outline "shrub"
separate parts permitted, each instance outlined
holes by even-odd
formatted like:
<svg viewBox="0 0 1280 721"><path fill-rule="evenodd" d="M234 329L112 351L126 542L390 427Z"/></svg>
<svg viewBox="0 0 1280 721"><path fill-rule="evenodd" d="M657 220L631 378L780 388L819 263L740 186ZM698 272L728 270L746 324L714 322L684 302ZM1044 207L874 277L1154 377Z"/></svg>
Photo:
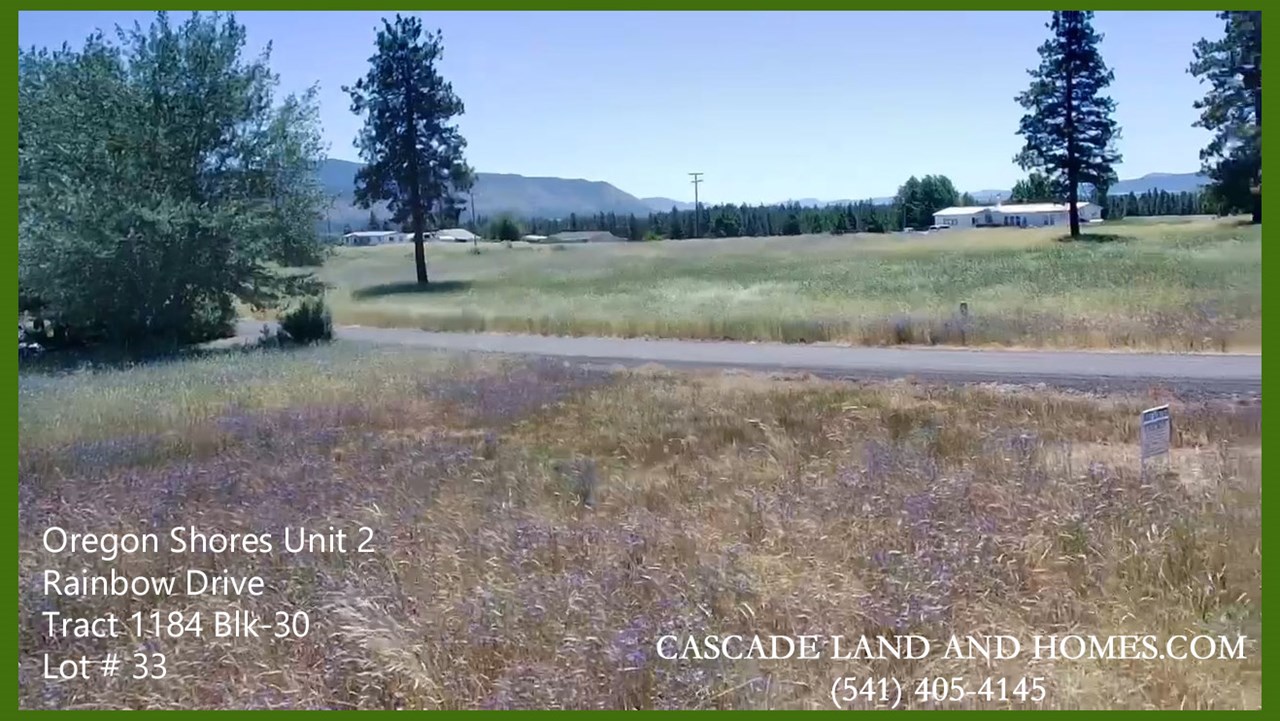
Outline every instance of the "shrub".
<svg viewBox="0 0 1280 721"><path fill-rule="evenodd" d="M225 338L235 334L235 325L237 314L230 295L224 295L206 298L194 304L192 310L186 315L185 325L181 326L180 337L183 343L199 343L220 338Z"/></svg>
<svg viewBox="0 0 1280 721"><path fill-rule="evenodd" d="M323 298L317 296L303 299L299 304L282 315L280 322L281 329L294 342L305 344L330 341L333 337L332 316Z"/></svg>

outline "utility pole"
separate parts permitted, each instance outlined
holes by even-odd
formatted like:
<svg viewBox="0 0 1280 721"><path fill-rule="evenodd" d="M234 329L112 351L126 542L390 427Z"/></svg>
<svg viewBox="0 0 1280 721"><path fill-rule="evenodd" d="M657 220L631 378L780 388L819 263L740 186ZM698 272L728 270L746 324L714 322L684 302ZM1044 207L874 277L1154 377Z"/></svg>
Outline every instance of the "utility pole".
<svg viewBox="0 0 1280 721"><path fill-rule="evenodd" d="M693 235L695 238L699 237L698 230L700 211L698 196L698 186L702 181L701 177L704 173L688 173L693 177L691 181L694 187L695 198L694 231Z"/></svg>

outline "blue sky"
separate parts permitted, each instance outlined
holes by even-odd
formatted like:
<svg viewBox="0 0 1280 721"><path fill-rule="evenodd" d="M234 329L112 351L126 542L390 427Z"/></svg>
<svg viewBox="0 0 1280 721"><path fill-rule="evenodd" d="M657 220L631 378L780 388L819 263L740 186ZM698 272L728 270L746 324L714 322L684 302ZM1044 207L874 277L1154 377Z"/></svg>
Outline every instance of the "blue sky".
<svg viewBox="0 0 1280 721"><path fill-rule="evenodd" d="M1021 145L1015 131L1021 111L1012 98L1027 86L1026 69L1037 63L1036 47L1045 39L1047 12L936 12L726 13L432 12L417 14L445 35L443 71L467 107L459 125L469 143L468 161L480 171L605 180L634 195L692 199L688 171L705 173L700 195L705 201L762 202L811 197L830 199L889 195L911 174L945 173L963 190L1010 187L1023 173L1010 161ZM1207 132L1191 127L1201 87L1186 71L1195 39L1220 35L1220 23L1209 12L1099 12L1094 24L1105 36L1101 51L1117 77L1111 89L1122 129L1120 178L1196 170ZM359 123L340 88L363 74L383 12L239 12L254 52L272 42L272 64L286 92L318 84L325 135L333 158L356 159L352 141ZM19 17L20 46L78 44L95 29L150 20L149 12L22 12Z"/></svg>

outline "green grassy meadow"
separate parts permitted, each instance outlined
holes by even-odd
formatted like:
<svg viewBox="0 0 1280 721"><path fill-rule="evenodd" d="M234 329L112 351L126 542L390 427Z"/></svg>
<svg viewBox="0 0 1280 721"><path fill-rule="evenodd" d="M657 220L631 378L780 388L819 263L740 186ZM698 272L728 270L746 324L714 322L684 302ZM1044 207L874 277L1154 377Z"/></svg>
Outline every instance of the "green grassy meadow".
<svg viewBox="0 0 1280 721"><path fill-rule="evenodd" d="M318 273L332 286L330 297L337 323L462 331L840 343L860 345L938 344L1192 351L1256 351L1260 346L1261 264L1260 229L1230 221L1178 219L1172 222L1126 222L1090 229L1090 241L1060 243L1061 229L988 229L919 236L813 236L540 247L482 243L478 255L466 244L428 246L432 287L422 290L413 283L411 245L340 249ZM960 320L959 303L968 303L971 317Z"/></svg>

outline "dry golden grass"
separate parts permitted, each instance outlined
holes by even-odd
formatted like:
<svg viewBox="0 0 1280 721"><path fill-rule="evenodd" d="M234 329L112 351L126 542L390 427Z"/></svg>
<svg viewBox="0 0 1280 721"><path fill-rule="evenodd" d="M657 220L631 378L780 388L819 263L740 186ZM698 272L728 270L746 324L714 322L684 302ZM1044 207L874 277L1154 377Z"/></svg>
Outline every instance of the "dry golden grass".
<svg viewBox="0 0 1280 721"><path fill-rule="evenodd" d="M972 685L987 677L1043 677L1047 695L1041 704L971 700L932 704L904 696L909 707L1252 708L1260 707L1260 405L1173 400L1177 437L1169 471L1142 475L1136 463L1136 412L1154 401L1147 397L1097 397L1003 388L940 388L903 382L862 385L809 378L646 370L605 377L554 364L482 363L400 351L398 393L347 394L359 377L330 373L324 403L305 402L306 373L272 374L278 404L194 414L182 432L220 439L194 455L127 442L123 451L73 444L74 411L59 417L63 433L20 434L20 705L24 708L831 708L830 686L837 677L962 677ZM273 591L260 600L170 599L164 610L309 610L312 632L299 641L166 639L170 678L162 682L43 683L33 667L41 653L104 653L113 643L45 638L32 615L51 604L71 613L131 612L145 601L46 599L32 578L43 567L105 571L110 564L50 556L38 548L38 532L53 521L89 530L197 523L230 531L328 524L375 528L378 552L367 555L154 557L116 563L138 574L189 566L263 575ZM1028 660L983 663L933 657L923 661L666 661L654 653L659 635L917 633L936 639L952 634L1120 634L1246 636L1246 660ZM19 424L36 429L49 419L34 410L58 395L56 386L38 385L22 396ZM124 392L95 400L95 418L113 418L121 438L142 438L151 426L143 420L134 433L109 406L126 403ZM115 389L149 380L135 371L97 379ZM262 359L262 364L322 362L330 351L311 351L297 360Z"/></svg>

